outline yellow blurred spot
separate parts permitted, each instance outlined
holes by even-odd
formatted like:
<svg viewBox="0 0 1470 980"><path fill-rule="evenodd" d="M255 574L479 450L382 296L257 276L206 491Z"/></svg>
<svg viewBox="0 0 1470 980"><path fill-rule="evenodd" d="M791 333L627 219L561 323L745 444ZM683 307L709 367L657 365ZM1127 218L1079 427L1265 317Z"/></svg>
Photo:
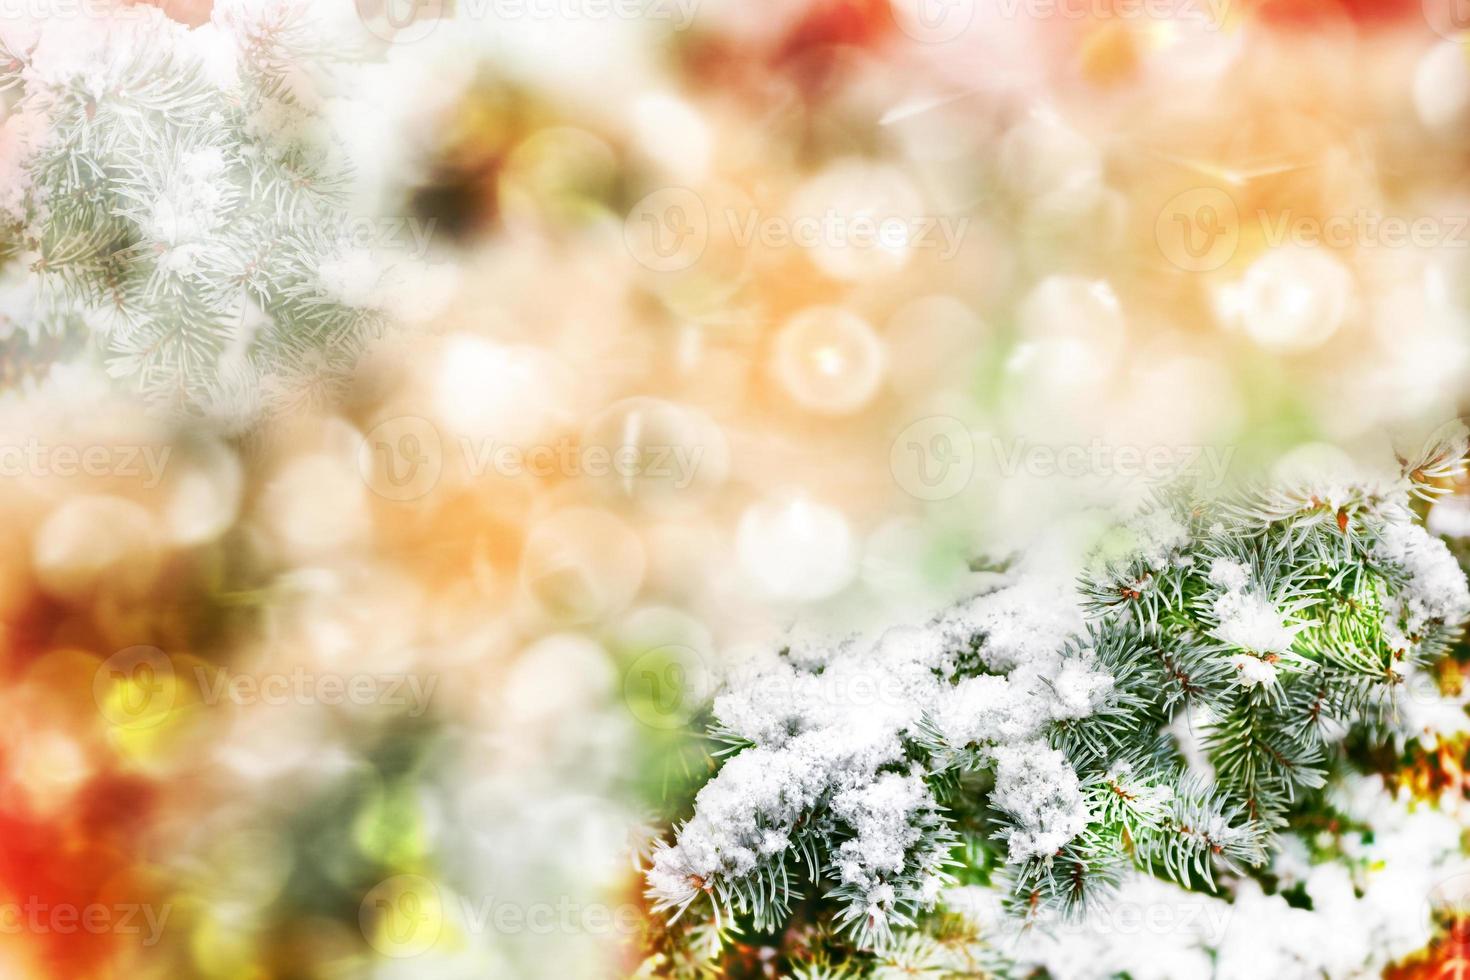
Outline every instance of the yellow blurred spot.
<svg viewBox="0 0 1470 980"><path fill-rule="evenodd" d="M1137 70L1139 59L1136 41L1128 27L1116 20L1099 26L1084 41L1081 50L1082 75L1091 82L1102 85L1113 84L1132 76Z"/></svg>
<svg viewBox="0 0 1470 980"><path fill-rule="evenodd" d="M207 718L211 710L222 710L222 706L212 707L206 703L201 685L208 675L209 665L192 656L172 656L154 663L147 659L131 665L125 670L105 670L99 685L97 706L108 725L108 739L120 755L137 763L160 763L187 751L193 743L192 730Z"/></svg>
<svg viewBox="0 0 1470 980"><path fill-rule="evenodd" d="M358 813L353 825L353 840L362 853L387 865L400 867L413 865L429 851L429 839L416 796L409 788L376 795Z"/></svg>
<svg viewBox="0 0 1470 980"><path fill-rule="evenodd" d="M360 905L359 920L365 939L382 955L397 959L413 958L424 954L437 945L446 925L443 901L438 887L429 879L416 875L398 875L381 882L365 895Z"/></svg>
<svg viewBox="0 0 1470 980"><path fill-rule="evenodd" d="M218 980L266 980L268 975L264 966L258 965L257 941L246 922L225 922L222 911L214 910L205 913L190 936L190 946L193 959L201 975Z"/></svg>

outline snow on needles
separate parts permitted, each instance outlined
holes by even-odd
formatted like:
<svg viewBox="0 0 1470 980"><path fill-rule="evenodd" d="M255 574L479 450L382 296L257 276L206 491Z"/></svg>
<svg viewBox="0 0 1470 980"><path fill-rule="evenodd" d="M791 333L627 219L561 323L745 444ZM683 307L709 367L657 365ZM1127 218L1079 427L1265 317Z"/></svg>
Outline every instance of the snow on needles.
<svg viewBox="0 0 1470 980"><path fill-rule="evenodd" d="M1002 587L980 595L923 624L893 627L874 639L854 637L824 642L799 634L780 652L765 651L736 672L713 705L719 733L736 752L697 796L694 815L653 857L647 884L657 909L682 909L710 894L717 910L762 904L785 893L789 864L831 855L818 870L846 906L839 919L862 922L866 942L932 906L951 880L944 870L955 841L935 789L955 770L990 769L995 779L988 796L1011 864L1052 858L1095 821L1073 760L1049 742L1055 723L1085 718L1127 699L1093 647L1111 657L1105 634L1086 629L1074 583L1054 576L1018 572ZM1241 690L1217 692L1236 703L1265 703L1303 672L1354 654L1332 645L1318 563L1326 556L1366 571L1363 600L1350 607L1376 617L1382 601L1384 638L1396 649L1437 644L1470 613L1470 590L1447 548L1416 525L1403 492L1361 490L1328 508L1317 495L1283 492L1252 509L1246 529L1266 524L1273 534L1294 534L1300 557L1282 559L1277 542L1214 523L1198 533L1185 517L1158 508L1130 527L1136 542L1124 585L1092 590L1112 610L1118 595L1142 608L1145 586L1187 627L1166 626L1200 643L1200 656L1224 659ZM1192 807L1187 824L1209 841L1245 840L1226 808ZM1422 711L1408 713L1416 728L1434 732L1446 724ZM1210 785L1228 801L1237 772ZM1301 543L1318 533L1320 554ZM1399 670L1414 668L1413 658L1400 658Z"/></svg>
<svg viewBox="0 0 1470 980"><path fill-rule="evenodd" d="M1276 681L1276 663L1290 648L1297 633L1304 629L1304 624L1287 624L1282 613L1271 600L1251 587L1251 572L1244 564L1222 557L1213 559L1208 575L1209 583L1222 589L1210 607L1217 624L1210 632L1211 636L1242 651L1231 655L1229 659L1240 684L1248 688Z"/></svg>
<svg viewBox="0 0 1470 980"><path fill-rule="evenodd" d="M1383 530L1377 547L1378 555L1403 569L1407 583L1390 610L1388 627L1391 635L1402 637L1412 636L1432 622L1457 622L1470 613L1470 593L1463 573L1444 542L1432 536L1418 523L1388 523Z"/></svg>
<svg viewBox="0 0 1470 980"><path fill-rule="evenodd" d="M825 833L838 840L831 875L859 895L863 913L879 925L892 917L900 904L931 906L946 880L942 870L948 846L926 769L911 761L916 744L928 745L937 758L975 748L996 773L995 803L1015 821L1006 833L1012 861L1051 854L1086 827L1088 815L1075 773L1041 736L1051 721L1085 716L1112 693L1112 678L1086 654L1065 655L1062 647L1083 625L1070 583L1025 576L1006 588L980 596L921 627L901 626L834 656L771 654L741 670L714 704L716 718L730 737L750 742L697 795L695 816L656 852L648 877L650 892L661 908L682 908L721 883L752 876L785 856L801 833ZM976 661L995 673L975 674Z"/></svg>
<svg viewBox="0 0 1470 980"><path fill-rule="evenodd" d="M1289 903L1282 894L1266 894L1258 882L1248 877L1229 883L1229 900L1191 892L1142 874L1129 874L1112 903L1095 908L1085 920L1022 930L1021 922L1007 927L1017 965L1079 980L1100 980L1121 975L1147 980L1195 976L1231 980L1277 977L1357 978L1380 975L1387 966L1424 947L1433 938L1431 912L1439 892L1466 872L1459 844L1463 816L1448 799L1439 807L1416 805L1404 793L1397 797L1387 791L1380 776L1351 776L1332 795L1354 822L1374 829L1370 836L1348 830L1341 835L1343 858L1312 865L1306 840L1288 833L1272 870L1284 888L1300 886L1312 901L1311 911ZM946 896L979 920L1000 923L997 898L974 887Z"/></svg>

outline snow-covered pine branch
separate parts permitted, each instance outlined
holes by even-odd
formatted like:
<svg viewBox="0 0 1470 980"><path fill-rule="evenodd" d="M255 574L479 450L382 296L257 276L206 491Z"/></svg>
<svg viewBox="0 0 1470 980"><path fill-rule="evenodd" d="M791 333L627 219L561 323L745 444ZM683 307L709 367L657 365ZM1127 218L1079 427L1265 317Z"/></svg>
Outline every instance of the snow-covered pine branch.
<svg viewBox="0 0 1470 980"><path fill-rule="evenodd" d="M1402 722L1407 678L1443 655L1470 613L1470 590L1447 548L1420 528L1408 503L1416 485L1408 475L1398 480L1309 484L1242 493L1218 501L1166 493L1124 526L1078 587L1023 575L922 625L891 628L875 641L850 640L824 649L799 643L737 671L713 706L718 734L734 747L723 767L697 796L694 814L654 855L648 878L650 899L671 917L700 903L720 921L744 918L759 931L784 923L794 895L814 886L857 949L883 951L910 934L938 904L962 847L959 818L976 814L998 844L1017 911L1082 910L1133 867L1214 892L1219 872L1243 873L1266 862L1287 810L1321 788L1348 730L1384 738Z"/></svg>
<svg viewBox="0 0 1470 980"><path fill-rule="evenodd" d="M344 4L282 0L219 0L211 23L189 31L151 6L119 6L107 17L99 4L87 5L89 16L0 25L0 85L10 100L0 137L0 331L67 336L100 352L110 373L129 382L159 406L236 420L318 399L353 367L364 344L384 330L407 299L394 293L413 267L361 234L368 217L354 212L348 193L351 174L323 121L333 70L349 52L329 14Z"/></svg>

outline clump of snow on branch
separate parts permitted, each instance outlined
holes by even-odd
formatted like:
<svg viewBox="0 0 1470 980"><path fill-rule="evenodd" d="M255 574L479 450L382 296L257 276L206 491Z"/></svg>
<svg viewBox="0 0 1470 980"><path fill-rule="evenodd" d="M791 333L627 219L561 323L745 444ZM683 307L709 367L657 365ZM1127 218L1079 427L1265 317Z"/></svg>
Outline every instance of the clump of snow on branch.
<svg viewBox="0 0 1470 980"><path fill-rule="evenodd" d="M1240 684L1248 688L1276 681L1277 663L1290 649L1296 635L1303 628L1302 624L1289 624L1280 609L1253 584L1251 572L1243 563L1217 556L1209 567L1208 581L1221 590L1210 606L1216 624L1209 634L1224 643L1241 651L1230 655L1230 662Z"/></svg>
<svg viewBox="0 0 1470 980"><path fill-rule="evenodd" d="M1082 797L1078 778L1061 752L1039 741L998 746L993 751L996 764L996 784L991 799L992 804L1016 818L1016 825L1003 830L1009 849L1009 858L1013 863L1053 854L1085 829L1088 822L1088 811Z"/></svg>
<svg viewBox="0 0 1470 980"><path fill-rule="evenodd" d="M1183 887L1236 888L1238 902L1253 909L1251 870L1267 866L1292 806L1332 786L1332 756L1349 730L1404 739L1463 729L1463 702L1449 707L1433 688L1432 668L1470 616L1470 590L1448 549L1419 528L1408 502L1414 483L1404 478L1280 485L1216 500L1166 493L1105 537L1095 562L1079 581L1025 572L925 623L893 627L875 638L796 635L785 648L762 652L736 670L713 706L716 736L730 743L729 760L697 796L693 817L654 852L647 880L656 908L681 911L708 896L716 912L750 913L765 928L785 919L792 874L820 881L865 949L889 938L954 891L946 867L962 837L947 820L948 807L966 810L965 848L980 846L973 827L999 842L1012 912L1086 914L1135 870L1166 875ZM1249 945L1230 947L1216 934L1179 950L1177 963L1218 957L1249 974Z"/></svg>
<svg viewBox="0 0 1470 980"><path fill-rule="evenodd" d="M1378 544L1378 554L1402 568L1407 583L1390 609L1388 626L1393 636L1401 638L1415 634L1431 621L1454 622L1470 614L1470 594L1464 574L1443 541L1429 535L1421 525L1410 523L1397 523L1386 526Z"/></svg>
<svg viewBox="0 0 1470 980"><path fill-rule="evenodd" d="M1340 835L1343 859L1312 865L1306 841L1296 834L1285 834L1271 869L1283 890L1301 886L1313 903L1310 910L1294 906L1280 894L1268 894L1250 877L1232 881L1225 898L1201 894L1139 874L1129 876L1111 902L1097 907L1079 921L1012 926L1003 938L1021 967L1044 967L1054 976L1091 980L1126 975L1143 980L1165 980L1185 976L1210 976L1232 980L1271 976L1346 978L1378 975L1389 965L1423 948L1432 938L1430 915L1438 891L1470 870L1459 850L1462 812L1425 807L1388 795L1379 776L1352 777L1332 794L1343 813L1373 829L1371 835L1348 829ZM947 893L947 904L971 917L1003 927L996 895L974 887Z"/></svg>
<svg viewBox="0 0 1470 980"><path fill-rule="evenodd" d="M1068 585L1024 578L1014 585L977 598L927 625L894 627L869 644L859 640L830 657L774 653L742 668L713 707L726 736L748 743L697 796L695 816L679 830L677 842L657 850L648 877L651 894L661 907L682 909L721 882L753 874L762 863L795 847L794 837L814 827L810 811L821 809L843 841L835 850L835 877L857 892L861 913L880 929L903 905L930 906L946 880L942 869L949 840L940 831L937 802L924 770L910 762L916 743L936 743L950 754L972 749L997 770L997 804L1013 818L1009 841L1015 859L1052 852L1085 827L1088 814L1074 773L1039 737L1053 720L1085 714L1111 693L1111 678L1084 657L1063 657L1062 645L1082 624L1076 601ZM975 657L1006 673L960 677L967 659Z"/></svg>

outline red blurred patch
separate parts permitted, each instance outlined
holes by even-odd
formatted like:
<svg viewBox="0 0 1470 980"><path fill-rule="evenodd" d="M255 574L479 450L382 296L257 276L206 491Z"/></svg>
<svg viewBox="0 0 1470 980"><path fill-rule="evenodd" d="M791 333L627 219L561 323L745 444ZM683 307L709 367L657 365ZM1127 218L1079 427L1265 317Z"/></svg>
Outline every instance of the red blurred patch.
<svg viewBox="0 0 1470 980"><path fill-rule="evenodd" d="M1345 20L1366 26L1384 26L1416 20L1424 24L1421 0L1254 0L1250 6L1250 12L1257 20L1276 26L1291 28L1310 28Z"/></svg>
<svg viewBox="0 0 1470 980"><path fill-rule="evenodd" d="M77 794L75 801L77 823L90 841L101 842L124 851L136 849L139 834L147 825L157 798L157 788L153 783L137 777L118 775L106 775L93 780Z"/></svg>
<svg viewBox="0 0 1470 980"><path fill-rule="evenodd" d="M897 28L887 0L821 0L812 5L805 16L786 38L777 56L777 62L801 57L814 49L836 45L870 47Z"/></svg>
<svg viewBox="0 0 1470 980"><path fill-rule="evenodd" d="M1470 976L1470 923L1462 919L1453 923L1427 950L1403 963L1387 968L1383 975L1386 980L1467 980Z"/></svg>
<svg viewBox="0 0 1470 980"><path fill-rule="evenodd" d="M0 902L11 903L6 915L19 916L19 938L30 943L53 977L80 977L107 975L106 968L121 943L137 937L112 929L97 931L67 925L67 919L53 919L62 909L70 920L94 906L106 907L114 922L121 922L118 902L141 904L153 900L147 895L128 895L126 885L119 891L119 879L124 881L138 849L139 833L151 810L153 791L146 783L131 777L102 777L83 790L73 811L64 822L33 819L24 813L0 812Z"/></svg>

